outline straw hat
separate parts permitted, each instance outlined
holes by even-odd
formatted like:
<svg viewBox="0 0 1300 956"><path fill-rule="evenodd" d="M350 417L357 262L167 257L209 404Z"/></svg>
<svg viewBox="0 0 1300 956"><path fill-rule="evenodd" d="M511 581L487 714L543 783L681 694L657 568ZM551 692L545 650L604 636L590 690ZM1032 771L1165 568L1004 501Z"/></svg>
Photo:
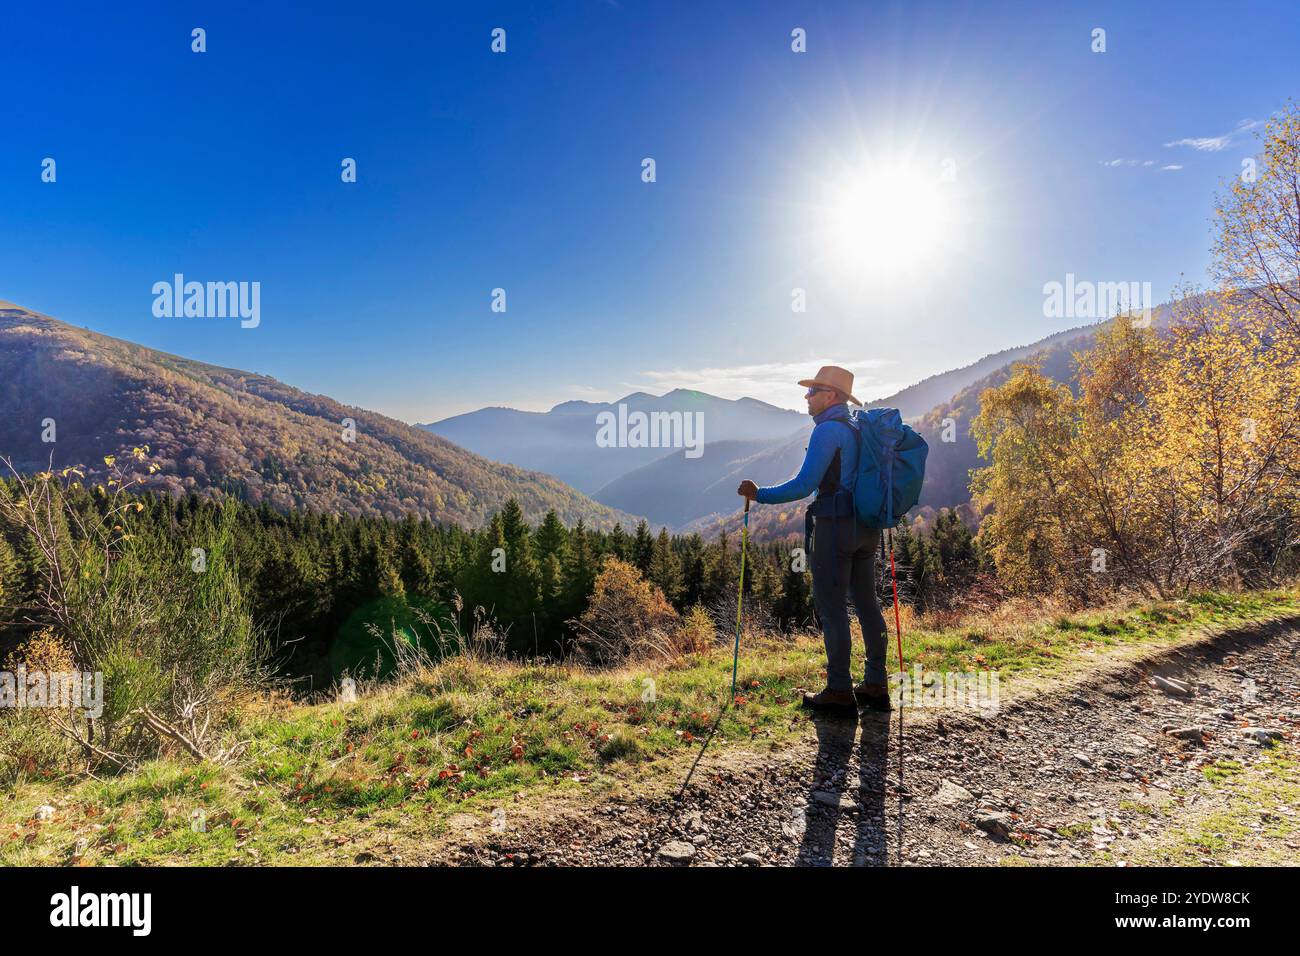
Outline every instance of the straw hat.
<svg viewBox="0 0 1300 956"><path fill-rule="evenodd" d="M798 381L799 385L806 387L820 386L833 388L846 397L848 401L858 405L863 405L852 393L854 374L845 369L835 366L823 366L814 378Z"/></svg>

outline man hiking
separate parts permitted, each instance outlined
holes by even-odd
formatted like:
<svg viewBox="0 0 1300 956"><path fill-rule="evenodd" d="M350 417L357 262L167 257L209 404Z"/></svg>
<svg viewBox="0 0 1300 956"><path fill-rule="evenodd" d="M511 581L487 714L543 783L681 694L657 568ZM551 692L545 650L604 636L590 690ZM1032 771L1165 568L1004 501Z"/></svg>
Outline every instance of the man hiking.
<svg viewBox="0 0 1300 956"><path fill-rule="evenodd" d="M760 487L747 478L740 485L737 493L758 503L771 504L797 501L816 491L816 500L808 507L807 530L815 532L812 554L813 594L827 653L827 686L819 694L804 694L804 705L815 710L856 714L858 704L873 710L889 711L885 664L887 630L875 593L875 562L881 530L860 524L856 518L852 494L858 462L859 431L850 423L848 403L863 404L852 395L854 374L837 366L825 366L811 379L798 382L805 387L808 412L815 424L799 474L779 485ZM865 680L854 688L850 672L852 642L846 601L851 594L866 645Z"/></svg>

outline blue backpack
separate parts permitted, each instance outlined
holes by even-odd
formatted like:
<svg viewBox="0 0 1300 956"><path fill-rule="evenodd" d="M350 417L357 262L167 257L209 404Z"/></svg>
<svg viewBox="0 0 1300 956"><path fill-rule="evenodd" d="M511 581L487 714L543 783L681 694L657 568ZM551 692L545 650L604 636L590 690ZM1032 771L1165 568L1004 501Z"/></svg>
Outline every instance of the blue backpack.
<svg viewBox="0 0 1300 956"><path fill-rule="evenodd" d="M921 492L928 449L926 441L902 420L901 412L892 408L851 410L850 423L859 436L859 455L853 492L854 503L858 522L870 528L894 528L907 511L917 504Z"/></svg>

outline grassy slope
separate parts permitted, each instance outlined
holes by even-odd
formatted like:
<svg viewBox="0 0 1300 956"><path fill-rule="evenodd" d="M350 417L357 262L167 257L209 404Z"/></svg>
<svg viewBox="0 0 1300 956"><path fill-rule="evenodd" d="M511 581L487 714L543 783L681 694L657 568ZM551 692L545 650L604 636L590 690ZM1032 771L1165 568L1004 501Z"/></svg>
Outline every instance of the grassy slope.
<svg viewBox="0 0 1300 956"><path fill-rule="evenodd" d="M513 814L552 800L582 801L613 788L647 788L681 778L716 718L730 679L730 650L725 646L675 665L651 663L608 672L453 659L398 686L376 688L355 704L269 704L244 728L252 746L238 765L221 769L180 759L155 761L123 777L78 782L34 781L20 784L10 799L0 802L0 864L344 864L369 861L376 851L387 859L427 858L439 834L467 821L477 826L507 804ZM1082 615L1014 620L1014 610L982 627L910 632L905 641L906 659L930 669L999 668L1005 694L1057 679L1105 655L1137 653L1250 621L1297 613L1300 594L1271 592L1116 608ZM806 734L809 722L796 711L797 688L819 686L823 657L819 639L811 635L788 641L747 635L740 667L742 702L723 715L712 747L735 752L784 745ZM36 822L34 810L44 803L56 807L52 819ZM642 702L646 677L655 681L656 702ZM201 832L191 825L196 813L204 814Z"/></svg>

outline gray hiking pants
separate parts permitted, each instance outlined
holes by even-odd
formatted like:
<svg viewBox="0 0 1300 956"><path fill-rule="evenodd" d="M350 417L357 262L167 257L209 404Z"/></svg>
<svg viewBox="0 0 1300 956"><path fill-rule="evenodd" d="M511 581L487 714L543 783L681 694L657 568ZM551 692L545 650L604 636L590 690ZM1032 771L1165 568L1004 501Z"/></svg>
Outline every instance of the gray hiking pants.
<svg viewBox="0 0 1300 956"><path fill-rule="evenodd" d="M885 664L887 629L875 592L874 576L876 556L880 543L880 530L861 527L852 515L840 517L816 517L812 561L814 603L819 617L827 653L827 686L834 691L850 691L853 685L850 664L852 643L847 604L848 597L852 599L866 644L865 680L870 683L884 683L887 679Z"/></svg>

